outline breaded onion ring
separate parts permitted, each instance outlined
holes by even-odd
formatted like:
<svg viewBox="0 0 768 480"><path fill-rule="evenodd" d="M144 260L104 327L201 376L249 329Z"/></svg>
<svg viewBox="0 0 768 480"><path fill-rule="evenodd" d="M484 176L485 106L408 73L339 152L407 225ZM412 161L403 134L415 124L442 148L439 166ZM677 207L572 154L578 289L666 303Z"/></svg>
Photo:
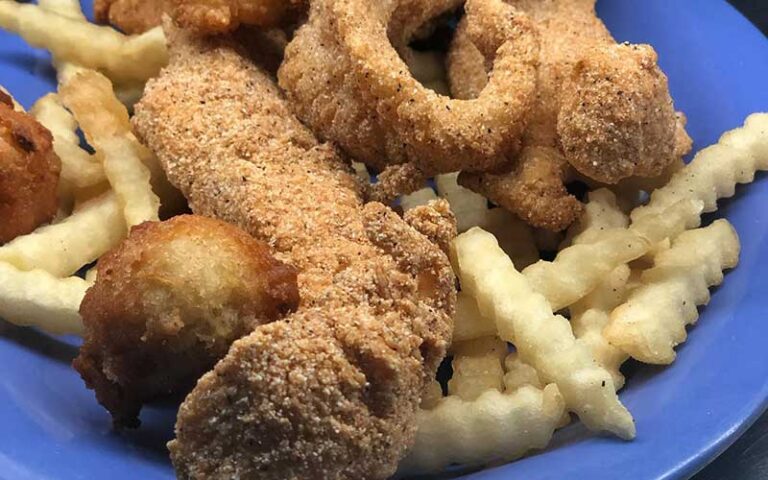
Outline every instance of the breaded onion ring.
<svg viewBox="0 0 768 480"><path fill-rule="evenodd" d="M503 165L518 151L527 113L534 101L538 46L535 30L527 18L499 0L469 0L466 5L467 33L487 58L493 59L493 71L486 86L476 99L469 101L456 100L440 95L419 83L398 54L421 23L457 5L455 0L432 2L428 0L371 2L364 0L321 1L312 2L308 23L299 29L286 51L286 59L277 75L298 116L324 139L335 142L353 157L377 168L410 163L425 176L459 170L486 171Z"/></svg>
<svg viewBox="0 0 768 480"><path fill-rule="evenodd" d="M163 222L147 222L133 228L127 240L99 260L97 281L87 292L80 309L85 328L85 341L73 365L80 373L89 387L95 390L98 399L112 414L116 425L135 426L142 403L160 396L187 392L198 378L226 354L232 342L249 333L257 326L275 320L296 309L299 301L296 269L274 259L269 246L232 225L206 217L185 215Z"/></svg>

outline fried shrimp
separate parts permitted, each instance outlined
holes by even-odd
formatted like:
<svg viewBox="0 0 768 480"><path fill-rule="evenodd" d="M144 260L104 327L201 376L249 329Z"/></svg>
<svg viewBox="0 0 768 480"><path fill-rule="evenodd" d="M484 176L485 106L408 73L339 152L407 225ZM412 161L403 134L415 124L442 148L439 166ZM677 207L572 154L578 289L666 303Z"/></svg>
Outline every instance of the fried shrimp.
<svg viewBox="0 0 768 480"><path fill-rule="evenodd" d="M250 332L258 325L278 319L298 306L298 293L295 270L273 258L267 245L254 239L240 229L220 221L198 216L179 216L164 222L147 222L132 229L129 238L99 260L97 281L87 292L80 309L85 328L85 342L73 364L100 402L112 413L116 426L135 426L138 422L138 414L144 402L164 395L188 392L197 379L225 355L232 342Z"/></svg>
<svg viewBox="0 0 768 480"><path fill-rule="evenodd" d="M364 0L321 1L312 2L308 22L298 30L286 51L285 60L279 72L279 80L298 116L323 139L337 144L349 155L379 169L392 168L389 179L403 178L401 188L394 182L387 183L388 193L408 193L419 183L401 171L418 170L423 178L456 170L485 171L502 167L519 149L526 118L534 100L538 44L535 30L526 17L500 0L469 0L466 5L466 31L494 71L483 90L471 101L453 100L422 85L413 76L397 51L403 50L422 25L439 14L453 10L461 4L458 0L369 2Z"/></svg>
<svg viewBox="0 0 768 480"><path fill-rule="evenodd" d="M19 236L32 232L39 226L52 220L56 214L58 207L57 189L61 170L61 161L53 150L52 134L28 114L14 110L13 99L7 94L0 92L0 244L8 242Z"/></svg>
<svg viewBox="0 0 768 480"><path fill-rule="evenodd" d="M569 165L591 179L609 183L636 176L657 177L690 148L690 141L673 109L666 78L656 64L656 55L650 46L617 45L594 11L594 0L558 0L546 2L527 0L506 0L530 16L538 28L541 40L538 76L537 97L523 141L524 149L542 147L547 150L532 150L521 156L539 164L550 163L551 155L540 158L535 152L557 151ZM541 188L525 183L532 179L538 184L542 179L538 176L523 176L531 167L516 166L507 171L481 176L471 172L464 173L459 182L477 190L537 226L559 231L571 224L581 212L574 197L563 194L565 187L550 188L548 196L523 202L518 193L525 191L541 193ZM488 82L488 67L479 49L467 33L466 20L461 21L448 56L448 74L453 96L466 99L475 98ZM549 168L556 173L546 183L553 187L568 177L555 168Z"/></svg>
<svg viewBox="0 0 768 480"><path fill-rule="evenodd" d="M278 27L295 20L306 11L308 0L166 0L171 2L174 19L182 26L203 34L219 34L234 31L240 24L266 28Z"/></svg>
<svg viewBox="0 0 768 480"><path fill-rule="evenodd" d="M194 212L231 221L273 246L277 256L297 267L301 302L299 310L282 321L260 327L234 343L226 357L204 376L182 405L177 419L176 438L169 446L176 471L181 478L388 478L415 437L415 417L424 388L432 378L449 342L455 301L454 279L447 257L437 246L380 203L362 204L362 186L349 165L331 145L319 143L292 113L270 76L226 39L194 40L170 31L172 61L160 77L149 82L144 99L137 106L134 122L140 134L161 159L171 179L188 197ZM456 234L445 204L437 204L435 216L420 215L417 224L436 239Z"/></svg>

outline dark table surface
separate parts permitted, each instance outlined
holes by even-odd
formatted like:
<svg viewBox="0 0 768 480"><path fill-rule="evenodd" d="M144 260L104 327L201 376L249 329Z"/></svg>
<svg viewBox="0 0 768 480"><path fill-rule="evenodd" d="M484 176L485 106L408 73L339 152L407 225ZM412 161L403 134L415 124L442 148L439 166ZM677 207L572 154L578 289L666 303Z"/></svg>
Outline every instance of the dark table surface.
<svg viewBox="0 0 768 480"><path fill-rule="evenodd" d="M739 439L719 457L698 474L694 476L692 480L768 480L768 413L766 413ZM764 34L768 35L768 0L730 0L730 3L738 9L758 27ZM759 381L766 381L763 379L755 379Z"/></svg>

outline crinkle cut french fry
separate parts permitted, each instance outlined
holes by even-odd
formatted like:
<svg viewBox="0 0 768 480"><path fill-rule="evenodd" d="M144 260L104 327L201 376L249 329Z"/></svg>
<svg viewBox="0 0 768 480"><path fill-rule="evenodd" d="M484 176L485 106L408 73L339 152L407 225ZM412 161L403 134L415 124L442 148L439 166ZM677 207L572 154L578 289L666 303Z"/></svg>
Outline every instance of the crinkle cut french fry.
<svg viewBox="0 0 768 480"><path fill-rule="evenodd" d="M519 359L518 353L509 353L504 361L504 365L505 373L503 379L505 390L508 394L524 386L529 385L538 388L543 388L544 385L535 369L526 363Z"/></svg>
<svg viewBox="0 0 768 480"><path fill-rule="evenodd" d="M686 340L686 326L695 322L698 318L697 306L707 304L710 298L708 288L721 283L723 279L723 270L735 267L738 262L740 247L738 236L732 226L725 220L717 220L707 227L685 232L673 240L671 248L658 254L653 268L642 273L642 285L631 293L627 301L613 310L604 333L609 341L640 361L656 364L669 364L675 360L674 347Z"/></svg>
<svg viewBox="0 0 768 480"><path fill-rule="evenodd" d="M725 133L717 144L701 150L687 166L675 174L667 185L652 192L648 205L635 209L631 215L633 222L638 222L642 217L660 212L683 199L692 199L704 202L704 212L715 211L718 199L733 196L737 183L751 183L757 170L768 170L768 113L756 113L747 118L743 127Z"/></svg>
<svg viewBox="0 0 768 480"><path fill-rule="evenodd" d="M628 216L622 211L617 202L616 195L605 187L588 193L588 202L580 219L568 229L565 240L561 243L561 249L574 244L590 243L600 239L604 231L611 229L628 227L629 221Z"/></svg>
<svg viewBox="0 0 768 480"><path fill-rule="evenodd" d="M159 214L160 200L151 188L151 175L149 169L141 162L136 142L126 137L114 137L96 143L104 156L104 166L105 172L123 208L125 220L129 228L147 221L159 221Z"/></svg>
<svg viewBox="0 0 768 480"><path fill-rule="evenodd" d="M426 205L431 201L438 198L434 191L429 187L425 187L410 194L401 196L400 204L404 211L412 209L419 206Z"/></svg>
<svg viewBox="0 0 768 480"><path fill-rule="evenodd" d="M102 71L119 84L126 84L143 82L158 74L168 61L168 55L165 36L161 27L157 27L141 35L135 36L127 36L109 27L96 25L52 12L33 4L24 4L11 1L0 1L0 27L17 33L33 46L47 49L58 61L66 62Z"/></svg>
<svg viewBox="0 0 768 480"><path fill-rule="evenodd" d="M524 386L509 394L503 394L495 390L486 391L473 401L465 401L457 397L446 397L433 409L419 411L417 418L418 428L414 445L400 465L399 474L437 473L453 463L469 466L477 466L510 461L519 458L531 450L544 448L549 442L564 413L564 406L562 396L555 385L548 385L543 390L530 386Z"/></svg>
<svg viewBox="0 0 768 480"><path fill-rule="evenodd" d="M127 234L125 222L121 209L114 194L109 193L87 203L60 223L42 227L30 234L19 237L0 248L0 261L8 263L21 270L27 271L37 269L44 270L57 277L65 277L73 274L118 244Z"/></svg>
<svg viewBox="0 0 768 480"><path fill-rule="evenodd" d="M577 244L560 251L553 262L540 261L524 269L523 273L535 290L546 298L554 311L558 311L581 299L590 292L612 271L619 265L625 264L642 256L650 249L651 244L645 239L626 229L613 229L604 231L599 240L584 244Z"/></svg>
<svg viewBox="0 0 768 480"><path fill-rule="evenodd" d="M540 259L531 227L511 213L501 208L494 208L486 211L482 217L477 220L477 226L493 234L497 239L501 247L510 257L516 266L521 269L538 261Z"/></svg>
<svg viewBox="0 0 768 480"><path fill-rule="evenodd" d="M610 321L610 312L624 301L628 292L627 287L631 272L629 265L621 265L609 274L598 286L594 291L569 307L572 327L577 340L589 348L596 362L611 374L616 388L620 390L626 381L620 371L620 367L628 358L627 354L611 344L603 335L603 329Z"/></svg>
<svg viewBox="0 0 768 480"><path fill-rule="evenodd" d="M485 391L490 389L503 390L503 379L504 373L502 362L507 352L507 347L506 343L494 337L472 340L451 347L454 353L452 363L453 375L448 384L448 393L459 397L465 400L474 400Z"/></svg>
<svg viewBox="0 0 768 480"><path fill-rule="evenodd" d="M676 236L685 231L700 226L701 222L701 215L704 209L704 202L698 199L685 198L663 209L660 213L645 215L635 220L630 226L629 230L647 240L653 245Z"/></svg>
<svg viewBox="0 0 768 480"><path fill-rule="evenodd" d="M482 316L479 310L475 299L465 292L459 292L457 296L457 304L454 322L453 343L496 335L496 326L493 320Z"/></svg>
<svg viewBox="0 0 768 480"><path fill-rule="evenodd" d="M435 176L435 182L439 196L448 200L452 210L456 216L458 231L461 232L465 231L472 227L477 226L483 221L488 210L488 202L484 197L458 184L458 173L452 173Z"/></svg>
<svg viewBox="0 0 768 480"><path fill-rule="evenodd" d="M563 395L569 410L577 413L588 428L612 432L624 439L635 437L635 426L632 417L617 397L611 374L595 364L590 351L576 340L567 319L553 313L545 297L534 290L525 276L518 272L510 260L500 248L492 235L478 228L474 228L454 239L452 247L452 259L463 288L476 298L481 313L495 320L500 338L514 344L521 359L535 368L543 381L556 384Z"/></svg>
<svg viewBox="0 0 768 480"><path fill-rule="evenodd" d="M136 225L145 221L158 220L159 200L151 186L151 172L141 159L149 153L147 149L140 144L132 132L127 110L114 95L111 84L107 78L95 71L87 71L78 74L60 88L60 95L63 102L72 112L88 140L102 157L104 171L122 206L128 227Z"/></svg>
<svg viewBox="0 0 768 480"><path fill-rule="evenodd" d="M74 118L60 103L56 94L50 93L39 99L31 108L30 113L45 127L52 133L54 140L54 149L62 162L61 182L67 182L74 189L80 189L90 187L106 181L102 164L79 146L79 138L76 133L77 123Z"/></svg>
<svg viewBox="0 0 768 480"><path fill-rule="evenodd" d="M79 306L90 283L77 277L57 278L42 270L23 272L8 264L0 262L0 317L19 326L32 326L54 334L83 334L82 320L79 314Z"/></svg>

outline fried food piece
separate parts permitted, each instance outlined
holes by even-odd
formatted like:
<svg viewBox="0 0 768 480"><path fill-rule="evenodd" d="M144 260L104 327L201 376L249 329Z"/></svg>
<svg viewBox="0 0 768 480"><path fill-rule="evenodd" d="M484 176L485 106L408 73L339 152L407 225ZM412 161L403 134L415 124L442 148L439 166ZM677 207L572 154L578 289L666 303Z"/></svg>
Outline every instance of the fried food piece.
<svg viewBox="0 0 768 480"><path fill-rule="evenodd" d="M334 142L355 159L384 171L384 193L373 198L388 199L395 193L406 194L420 187L426 177L459 170L486 171L507 164L509 155L518 151L527 113L533 106L538 45L535 31L527 18L500 0L469 0L466 5L467 33L493 65L493 73L486 87L472 101L458 101L437 93L416 80L399 54L421 27L431 19L460 5L458 0L371 2L360 0L345 0L334 2L313 2L310 10L309 21L299 29L286 51L285 60L278 73L279 81L299 118L311 127L322 139Z"/></svg>
<svg viewBox="0 0 768 480"><path fill-rule="evenodd" d="M283 321L257 328L252 334L234 343L227 356L205 375L180 407L175 440L169 444L174 465L180 478L388 478L414 438L415 417L424 388L432 379L449 342L455 302L455 280L444 252L387 208L374 202L363 207L362 186L351 168L331 145L319 143L289 110L289 106L270 77L226 39L193 40L178 32L170 31L172 61L160 77L151 81L133 119L138 131L163 162L171 180L187 195L194 211L231 221L274 247L279 257L296 266L302 303L297 312Z"/></svg>
<svg viewBox="0 0 768 480"><path fill-rule="evenodd" d="M162 15L171 11L172 5L171 0L94 0L94 17L98 23L111 24L128 34L140 34L157 26L162 23Z"/></svg>
<svg viewBox="0 0 768 480"><path fill-rule="evenodd" d="M656 52L648 45L618 44L595 48L585 53L583 58L576 63L571 73L562 86L560 111L557 122L557 132L564 154L571 165L581 173L595 180L612 184L630 176L657 177L676 157L677 119L665 77L658 67Z"/></svg>
<svg viewBox="0 0 768 480"><path fill-rule="evenodd" d="M116 426L136 426L142 403L161 396L189 391L197 379L223 357L233 341L249 333L258 325L278 319L297 307L299 300L295 269L274 259L268 245L254 239L241 230L221 221L198 216L185 215L163 222L147 222L133 228L127 240L99 260L97 281L87 292L80 309L85 328L85 342L73 364L90 388L94 389L99 402L111 412Z"/></svg>
<svg viewBox="0 0 768 480"><path fill-rule="evenodd" d="M606 182L615 183L621 179L636 176L656 177L690 149L690 139L684 131L684 121L676 117L668 91L666 78L656 64L656 55L649 46L617 45L594 11L594 0L557 0L546 2L530 0L506 0L534 20L541 38L536 102L523 141L524 147L545 147L559 151L571 165L584 174ZM462 19L452 44L448 59L448 73L452 94L458 98L473 99L488 82L488 67L479 50L468 36ZM499 172L481 179L470 179L471 174L464 174L461 182L475 186L480 194L493 195L496 202L503 205L519 205L514 211L519 214L522 208L516 195L522 190L537 191L521 174L527 168L516 166L506 172ZM566 200L562 194L563 188L553 188L548 198L529 201L527 208L540 209L521 214L535 226L561 230L577 219L582 209L573 208L575 199ZM570 175L559 173L547 182L553 185Z"/></svg>
<svg viewBox="0 0 768 480"><path fill-rule="evenodd" d="M481 174L462 173L459 178L461 185L477 192L481 192L493 202L514 213L529 224L555 231L561 230L563 225L568 225L582 213L583 206L578 200L567 192L564 183L568 170L566 161L557 150L546 147L528 147L523 150L518 159L515 168L511 173L495 174L491 173Z"/></svg>
<svg viewBox="0 0 768 480"><path fill-rule="evenodd" d="M174 20L182 26L203 34L219 34L233 31L241 24L267 28L272 27L278 27L294 21L308 9L308 0L167 0L172 6Z"/></svg>
<svg viewBox="0 0 768 480"><path fill-rule="evenodd" d="M0 92L0 244L8 242L17 237L31 232L41 225L51 221L56 214L58 206L57 191L62 162L53 150L53 141L51 133L25 112L15 111L12 98L7 94Z"/></svg>

